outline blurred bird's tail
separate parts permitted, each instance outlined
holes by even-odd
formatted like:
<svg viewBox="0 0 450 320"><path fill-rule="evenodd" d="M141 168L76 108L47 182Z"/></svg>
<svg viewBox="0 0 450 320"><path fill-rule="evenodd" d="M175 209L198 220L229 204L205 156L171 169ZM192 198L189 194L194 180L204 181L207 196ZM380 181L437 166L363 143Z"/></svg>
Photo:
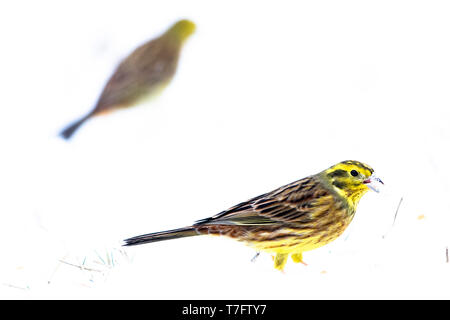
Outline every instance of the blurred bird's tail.
<svg viewBox="0 0 450 320"><path fill-rule="evenodd" d="M125 243L124 246L129 246L143 244L147 243L160 241L174 239L199 235L199 234L194 227L190 226L191 227L187 227L171 230L158 232L146 234L130 238L124 240Z"/></svg>
<svg viewBox="0 0 450 320"><path fill-rule="evenodd" d="M81 125L92 115L90 114L89 114L72 123L63 130L60 133L60 137L61 135L64 139L68 140Z"/></svg>

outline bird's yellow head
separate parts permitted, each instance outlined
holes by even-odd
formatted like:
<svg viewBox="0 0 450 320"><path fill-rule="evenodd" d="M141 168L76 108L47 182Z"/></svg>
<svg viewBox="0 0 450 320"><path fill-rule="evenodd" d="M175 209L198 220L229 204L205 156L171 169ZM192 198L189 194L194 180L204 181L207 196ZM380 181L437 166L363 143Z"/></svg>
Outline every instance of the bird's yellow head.
<svg viewBox="0 0 450 320"><path fill-rule="evenodd" d="M166 35L173 37L182 42L184 42L190 35L194 33L196 29L196 25L192 22L184 19L177 22L166 32Z"/></svg>
<svg viewBox="0 0 450 320"><path fill-rule="evenodd" d="M348 160L339 163L322 172L321 174L323 178L329 185L332 188L339 194L349 201L349 205L356 206L363 195L370 189L378 192L378 185L384 183L374 175L374 170L369 166L358 161Z"/></svg>

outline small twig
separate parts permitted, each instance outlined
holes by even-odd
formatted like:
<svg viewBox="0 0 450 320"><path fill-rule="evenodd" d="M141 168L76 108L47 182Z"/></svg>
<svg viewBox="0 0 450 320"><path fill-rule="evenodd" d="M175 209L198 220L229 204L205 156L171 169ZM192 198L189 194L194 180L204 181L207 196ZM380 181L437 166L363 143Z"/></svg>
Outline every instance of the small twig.
<svg viewBox="0 0 450 320"><path fill-rule="evenodd" d="M449 258L448 245L446 248L446 263L449 263Z"/></svg>
<svg viewBox="0 0 450 320"><path fill-rule="evenodd" d="M258 257L259 257L260 253L258 250L257 252L253 258L252 257L251 262L253 262L254 263Z"/></svg>
<svg viewBox="0 0 450 320"><path fill-rule="evenodd" d="M53 281L53 278L61 265L61 259L59 259L57 264L52 273L50 276L50 277L47 281L48 285L49 284ZM68 252L65 256L64 254L63 260L64 259L68 256Z"/></svg>
<svg viewBox="0 0 450 320"><path fill-rule="evenodd" d="M103 272L100 270L89 268L82 266L81 266L67 262L63 260L58 260L62 263L78 268L82 270L97 272Z"/></svg>
<svg viewBox="0 0 450 320"><path fill-rule="evenodd" d="M111 260L110 256L109 251L106 251L106 257L107 265L110 266L111 264Z"/></svg>
<svg viewBox="0 0 450 320"><path fill-rule="evenodd" d="M114 267L115 267L115 263L114 258L113 251L110 252L111 260L111 266Z"/></svg>
<svg viewBox="0 0 450 320"><path fill-rule="evenodd" d="M396 210L393 221L391 227L382 237L384 239L393 227L395 223L400 206L403 200L403 197L401 197Z"/></svg>
<svg viewBox="0 0 450 320"><path fill-rule="evenodd" d="M3 285L9 287L22 290L29 290L29 289L28 285L27 287L22 287L14 285L7 283L3 283Z"/></svg>
<svg viewBox="0 0 450 320"><path fill-rule="evenodd" d="M94 253L95 252L97 256L101 261L103 264L104 265L106 265L106 262L105 261L95 249Z"/></svg>
<svg viewBox="0 0 450 320"><path fill-rule="evenodd" d="M396 220L397 215L401 204L403 200L403 198L402 196L397 207L394 218L392 225L393 226Z"/></svg>

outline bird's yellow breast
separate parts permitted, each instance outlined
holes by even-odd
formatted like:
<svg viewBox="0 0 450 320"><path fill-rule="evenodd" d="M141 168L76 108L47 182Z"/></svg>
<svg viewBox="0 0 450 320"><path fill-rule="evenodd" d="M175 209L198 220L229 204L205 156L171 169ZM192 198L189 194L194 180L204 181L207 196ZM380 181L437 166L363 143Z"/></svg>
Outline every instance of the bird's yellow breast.
<svg viewBox="0 0 450 320"><path fill-rule="evenodd" d="M321 217L317 217L307 226L302 226L301 228L289 227L281 228L277 231L271 232L271 238L280 240L272 240L248 242L249 245L259 251L263 251L275 253L286 253L310 251L330 243L341 235L352 221L355 212L350 208L342 208L329 212L323 212Z"/></svg>

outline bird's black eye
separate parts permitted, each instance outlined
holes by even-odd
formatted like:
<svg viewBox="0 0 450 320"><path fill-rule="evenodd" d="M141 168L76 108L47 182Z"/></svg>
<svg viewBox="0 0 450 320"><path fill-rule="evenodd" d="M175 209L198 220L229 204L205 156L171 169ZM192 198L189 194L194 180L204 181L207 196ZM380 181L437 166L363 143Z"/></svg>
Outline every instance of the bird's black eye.
<svg viewBox="0 0 450 320"><path fill-rule="evenodd" d="M355 170L351 170L350 174L355 177L358 176L358 172Z"/></svg>

